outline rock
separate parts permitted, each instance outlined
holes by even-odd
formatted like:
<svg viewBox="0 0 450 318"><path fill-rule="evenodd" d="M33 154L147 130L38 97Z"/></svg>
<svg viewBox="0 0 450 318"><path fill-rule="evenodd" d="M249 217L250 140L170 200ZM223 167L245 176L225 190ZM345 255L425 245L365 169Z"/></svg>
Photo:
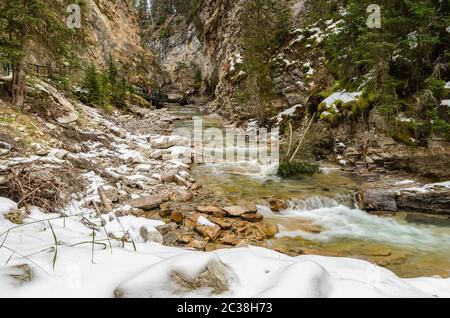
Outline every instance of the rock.
<svg viewBox="0 0 450 318"><path fill-rule="evenodd" d="M181 186L188 186L188 182L185 179L178 175L175 175L174 178L176 183Z"/></svg>
<svg viewBox="0 0 450 318"><path fill-rule="evenodd" d="M161 159L162 157L166 152L162 150L157 150L153 152L152 152L150 156L153 159L158 160L156 159Z"/></svg>
<svg viewBox="0 0 450 318"><path fill-rule="evenodd" d="M371 189L364 191L360 192L357 197L359 202L359 205L362 209L370 211L372 210L391 211L395 212L399 210L397 205L395 192L389 190L381 189Z"/></svg>
<svg viewBox="0 0 450 318"><path fill-rule="evenodd" d="M120 201L120 196L119 191L117 188L113 187L105 187L103 190L103 192L109 200L110 201L114 203L116 203Z"/></svg>
<svg viewBox="0 0 450 318"><path fill-rule="evenodd" d="M267 238L271 238L275 236L278 232L279 234L279 228L277 224L267 223L262 223L257 225L258 227L261 231Z"/></svg>
<svg viewBox="0 0 450 318"><path fill-rule="evenodd" d="M195 230L204 237L207 238L208 238L212 241L216 241L221 231L220 227L218 226L207 226L199 224L196 224L195 226Z"/></svg>
<svg viewBox="0 0 450 318"><path fill-rule="evenodd" d="M78 120L78 114L74 112L71 112L66 115L67 116L61 116L63 117L56 118L56 121L61 124L68 124L74 122Z"/></svg>
<svg viewBox="0 0 450 318"><path fill-rule="evenodd" d="M177 170L170 170L166 172L164 172L161 176L161 180L166 183L169 183L174 182L176 176L178 172Z"/></svg>
<svg viewBox="0 0 450 318"><path fill-rule="evenodd" d="M409 211L415 211L435 213L450 214L450 187L437 187L430 185L428 185L423 188L413 189L405 189L397 192L396 202L399 209Z"/></svg>
<svg viewBox="0 0 450 318"><path fill-rule="evenodd" d="M269 202L270 207L272 211L276 212L280 212L287 209L288 207L287 203L283 200L279 199L270 199Z"/></svg>
<svg viewBox="0 0 450 318"><path fill-rule="evenodd" d="M221 239L220 237L219 242L222 244L235 246L235 245L239 244L239 240L237 236L234 234L225 234Z"/></svg>
<svg viewBox="0 0 450 318"><path fill-rule="evenodd" d="M205 247L206 243L203 241L197 240L193 240L189 245L193 248L197 250L201 250L201 251L205 249Z"/></svg>
<svg viewBox="0 0 450 318"><path fill-rule="evenodd" d="M190 142L188 139L181 136L158 136L160 137L152 138L151 137L150 142L153 148L158 149L167 149L176 146L190 146Z"/></svg>
<svg viewBox="0 0 450 318"><path fill-rule="evenodd" d="M153 165L147 164L139 164L134 167L137 172L148 172L152 171L153 167Z"/></svg>
<svg viewBox="0 0 450 318"><path fill-rule="evenodd" d="M138 199L133 200L127 203L134 208L136 208L144 210L151 210L157 207L162 204L165 200L160 196L154 196L150 197L146 197Z"/></svg>
<svg viewBox="0 0 450 318"><path fill-rule="evenodd" d="M156 228L163 238L163 241L164 245L173 245L177 242L178 238L175 233L177 226L175 223L170 223L168 224L163 225L156 227Z"/></svg>
<svg viewBox="0 0 450 318"><path fill-rule="evenodd" d="M194 290L204 290L209 291L210 295L221 295L229 290L229 276L230 278L229 270L225 264L217 260L210 260L204 269L193 277L182 272L178 272L174 271L170 273L171 280L170 284L178 287L175 293L182 294L186 294L190 293Z"/></svg>
<svg viewBox="0 0 450 318"><path fill-rule="evenodd" d="M181 191L171 193L170 198L172 201L179 202L187 202L191 201L194 197L193 194L189 192L184 190L179 190Z"/></svg>
<svg viewBox="0 0 450 318"><path fill-rule="evenodd" d="M54 130L58 128L59 127L51 123L45 123L45 126L50 130Z"/></svg>
<svg viewBox="0 0 450 318"><path fill-rule="evenodd" d="M374 164L375 162L371 157L367 156L366 155L365 162L368 164Z"/></svg>
<svg viewBox="0 0 450 318"><path fill-rule="evenodd" d="M193 239L193 235L183 234L185 235L180 236L178 240L176 241L179 242L181 244L187 244L191 243Z"/></svg>
<svg viewBox="0 0 450 318"><path fill-rule="evenodd" d="M65 150L61 149L52 149L48 154L58 159L63 160L69 152Z"/></svg>
<svg viewBox="0 0 450 318"><path fill-rule="evenodd" d="M229 214L229 215L234 216L241 216L242 214L250 212L249 209L246 208L241 206L233 206L229 207L225 207L223 210Z"/></svg>
<svg viewBox="0 0 450 318"><path fill-rule="evenodd" d="M198 208L197 206L197 211L201 213L211 214L215 216L215 217L219 217L219 218L227 216L227 213L220 208L213 206L199 206Z"/></svg>
<svg viewBox="0 0 450 318"><path fill-rule="evenodd" d="M170 217L173 211L173 207L171 203L165 202L167 203L163 203L159 206L160 210L159 215L163 218Z"/></svg>
<svg viewBox="0 0 450 318"><path fill-rule="evenodd" d="M42 156L40 157L47 156L49 154L50 150L45 148L41 148L37 150L36 149L35 154L38 156Z"/></svg>
<svg viewBox="0 0 450 318"><path fill-rule="evenodd" d="M163 243L164 239L162 235L159 231L149 231L145 226L141 227L140 232L141 237L143 238L145 242L152 242L159 243Z"/></svg>
<svg viewBox="0 0 450 318"><path fill-rule="evenodd" d="M211 217L211 216L207 218L212 222L220 226L222 228L220 229L226 230L230 229L232 226L232 224L224 219L223 218L215 217Z"/></svg>
<svg viewBox="0 0 450 318"><path fill-rule="evenodd" d="M177 211L173 211L170 216L171 220L177 223L181 223L183 220L184 216L182 212Z"/></svg>
<svg viewBox="0 0 450 318"><path fill-rule="evenodd" d="M257 213L248 212L240 215L240 217L248 221L253 223L258 222L263 220L263 216L262 215Z"/></svg>

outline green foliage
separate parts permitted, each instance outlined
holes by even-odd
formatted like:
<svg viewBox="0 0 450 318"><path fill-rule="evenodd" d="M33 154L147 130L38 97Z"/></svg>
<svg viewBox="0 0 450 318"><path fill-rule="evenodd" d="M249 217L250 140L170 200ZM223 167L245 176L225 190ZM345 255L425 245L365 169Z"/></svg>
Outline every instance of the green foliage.
<svg viewBox="0 0 450 318"><path fill-rule="evenodd" d="M90 104L94 106L104 107L106 104L106 89L105 84L106 86L105 76L98 72L95 66L91 65L87 69L83 85L83 87L86 91L85 95L83 96L82 101Z"/></svg>
<svg viewBox="0 0 450 318"><path fill-rule="evenodd" d="M202 84L202 74L200 69L197 69L194 76L194 86L196 89L200 89Z"/></svg>
<svg viewBox="0 0 450 318"><path fill-rule="evenodd" d="M368 14L365 9L374 1L368 0L328 1L317 0L311 6L325 18L341 19L340 32L331 35L326 42L327 65L338 81L340 89L347 89L348 91L363 90L365 94L356 101L345 105L336 105L342 117L329 111L323 119L332 122L338 122L342 118L355 119L373 109L385 115L390 126L390 133L395 139L408 144L420 144L431 134L447 135L445 130L450 122L447 112L443 111L439 104L448 94L444 87L446 81L450 80L450 55L448 49L450 34L445 30L450 24L450 3L446 1L424 0L405 0L395 1L383 0L376 2L381 8L381 29L370 29L367 25ZM398 123L395 117L404 112L408 117L416 119L414 127L410 123ZM337 10L330 7L337 3L346 9L346 14L337 18ZM330 90L323 93L324 97L329 94Z"/></svg>
<svg viewBox="0 0 450 318"><path fill-rule="evenodd" d="M281 161L277 172L278 176L285 178L302 178L305 176L309 176L315 174L319 172L319 165L315 163L296 161L288 162L290 161Z"/></svg>
<svg viewBox="0 0 450 318"><path fill-rule="evenodd" d="M286 37L289 29L290 15L289 9L285 3L275 0L246 0L240 18L240 26L242 31L240 41L243 49L244 61L243 69L247 75L247 79L245 85L245 91L249 92L250 99L248 105L253 113L257 114L260 123L264 124L271 110L271 104L275 96L274 89L274 84L271 77L272 70L270 66L270 61L275 50Z"/></svg>
<svg viewBox="0 0 450 318"><path fill-rule="evenodd" d="M164 27L160 29L159 34L159 39L166 39L170 37L170 29L166 27Z"/></svg>
<svg viewBox="0 0 450 318"><path fill-rule="evenodd" d="M108 64L108 68L102 72L97 71L96 67L91 65L86 71L83 87L84 93L80 94L80 99L84 102L93 106L102 107L112 106L123 109L127 109L127 99L129 98L129 94L131 90L131 86L128 82L127 77L120 72L116 64L112 58L110 58Z"/></svg>
<svg viewBox="0 0 450 318"><path fill-rule="evenodd" d="M401 98L413 94L426 86L426 79L434 74L436 62L448 63L448 57L444 56L447 51L445 43L450 43L450 34L444 30L450 23L450 6L440 1L426 0L378 1L381 8L382 25L381 29L371 29L366 25L368 14L365 9L374 2L370 0L348 0L346 6L348 14L343 16L342 31L332 36L328 43L327 50L331 69L335 70L337 77L341 80L350 82L355 78L362 81L366 75L370 74L369 81L366 85L375 90ZM449 76L448 71L439 76Z"/></svg>

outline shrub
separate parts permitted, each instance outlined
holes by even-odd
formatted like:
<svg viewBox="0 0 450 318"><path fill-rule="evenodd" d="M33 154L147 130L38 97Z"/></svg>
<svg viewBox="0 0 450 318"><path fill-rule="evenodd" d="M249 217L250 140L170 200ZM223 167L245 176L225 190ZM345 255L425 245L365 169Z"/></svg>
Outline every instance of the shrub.
<svg viewBox="0 0 450 318"><path fill-rule="evenodd" d="M302 178L305 176L310 176L315 174L319 172L319 165L315 163L304 162L300 161L291 161L293 162L285 161L281 161L278 168L277 175L284 178Z"/></svg>

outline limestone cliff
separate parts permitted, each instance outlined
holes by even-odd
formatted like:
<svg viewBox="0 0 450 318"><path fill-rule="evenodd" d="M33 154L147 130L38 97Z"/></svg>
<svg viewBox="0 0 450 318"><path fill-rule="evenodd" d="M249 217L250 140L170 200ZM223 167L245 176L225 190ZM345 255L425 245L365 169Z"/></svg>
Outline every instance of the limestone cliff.
<svg viewBox="0 0 450 318"><path fill-rule="evenodd" d="M99 68L104 68L110 57L124 70L128 73L133 81L143 81L150 80L159 83L161 71L153 53L142 45L139 25L135 8L132 1L124 0L111 1L107 0L85 0L80 4L81 12L81 28L76 30L77 39L67 39L67 43L77 62L67 60L63 65L57 65L51 57L52 46L46 47L39 43L33 43L31 52L27 59L29 64L48 65L55 69L69 66L74 72L71 77L82 76L83 71L90 63ZM69 13L59 11L54 13L61 21L66 19ZM78 63L80 67L73 67L74 63ZM68 6L71 1L66 1ZM64 3L61 8L66 8Z"/></svg>

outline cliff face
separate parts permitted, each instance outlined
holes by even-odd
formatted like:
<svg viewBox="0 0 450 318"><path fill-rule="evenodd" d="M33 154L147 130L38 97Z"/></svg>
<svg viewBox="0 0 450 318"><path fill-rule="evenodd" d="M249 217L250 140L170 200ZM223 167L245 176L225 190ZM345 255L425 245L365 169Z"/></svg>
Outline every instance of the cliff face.
<svg viewBox="0 0 450 318"><path fill-rule="evenodd" d="M237 51L236 40L238 33L237 16L243 0L214 0L212 1L201 1L196 11L191 16L179 15L168 18L163 25L155 27L149 31L149 45L159 54L161 63L167 72L171 87L179 92L187 92L199 87L199 77L200 73L203 84L201 88L202 92L210 96L214 96L217 88L222 79L224 66L235 51ZM167 35L161 36L163 30L167 30Z"/></svg>
<svg viewBox="0 0 450 318"><path fill-rule="evenodd" d="M334 19L321 19L320 14L312 10L312 1L304 0L286 0L292 15L288 38L275 48L270 62L276 98L273 102L273 113L277 114L289 108L288 117L292 114L293 124L298 134L302 134L308 112L316 112L320 118L313 129L317 144L313 152L314 156L339 161L346 165L369 166L373 169L404 169L439 178L448 177L442 164L448 164L447 156L450 142L432 136L428 139L427 144L420 147L408 147L390 137L386 119L373 110L360 120L343 120L336 126L327 116L330 112L317 110L324 99L324 94L335 84L335 80L328 70L324 47L328 37L339 30L339 22L345 9L337 7ZM245 63L240 45L240 14L243 9L244 0L201 0L195 11L189 15L172 15L161 25L155 25L147 32L149 45L158 53L167 73L168 89L184 93L199 88L195 74L200 71L203 79L199 93L210 98L210 102L205 105L207 110L217 112L238 123L247 121L254 118L246 103L239 100L239 87L245 77L240 66ZM402 162L400 167L392 167L392 162ZM428 161L428 165L423 164L424 157Z"/></svg>
<svg viewBox="0 0 450 318"><path fill-rule="evenodd" d="M75 29L79 39L70 42L70 49L74 56L82 63L71 77L82 76L82 71L87 65L92 64L99 68L104 68L111 57L124 70L130 75L132 80L139 81L150 80L156 82L161 81L160 75L161 71L153 53L142 45L136 10L131 1L123 0L112 1L108 0L85 0L81 6L81 29ZM51 47L45 47L40 43L33 43L31 53L27 56L28 63L42 65L50 65L57 69L61 67L50 56ZM64 12L55 12L60 19L65 20L68 14ZM74 61L66 61L66 65Z"/></svg>
<svg viewBox="0 0 450 318"><path fill-rule="evenodd" d="M164 66L173 89L182 92L192 91L196 86L195 74L200 71L202 78L201 93L210 97L213 101L208 106L209 110L216 111L232 119L245 118L251 116L248 112L245 105L237 100L236 93L239 83L242 79L239 69L239 64L244 63L240 46L240 23L239 18L245 1L239 0L202 0L194 13L189 17L179 15L170 17L164 24L149 31L149 44L155 51L159 53L161 62ZM286 55L297 58L300 56L291 47L287 46L279 48L274 56L274 82L276 86L277 98L274 103L275 109L279 111L306 101L305 73L297 68L303 64L298 61L291 64ZM305 8L305 0L286 1L291 8L294 24L291 29L294 30ZM161 30L167 30L167 35L161 38Z"/></svg>

